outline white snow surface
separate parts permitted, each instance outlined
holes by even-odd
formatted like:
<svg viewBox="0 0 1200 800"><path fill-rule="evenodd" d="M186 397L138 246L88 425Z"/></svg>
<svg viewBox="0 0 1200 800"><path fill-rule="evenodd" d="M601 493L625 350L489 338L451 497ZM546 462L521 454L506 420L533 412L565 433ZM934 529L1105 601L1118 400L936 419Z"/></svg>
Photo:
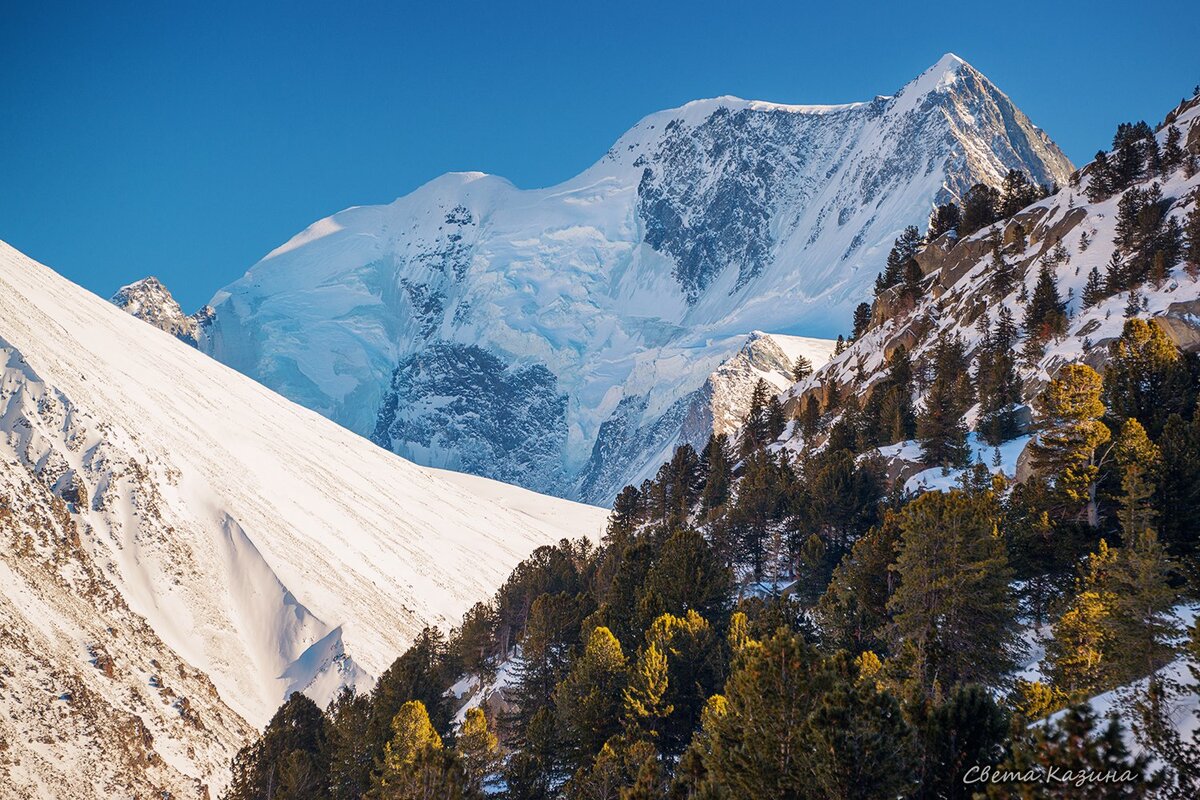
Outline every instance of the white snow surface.
<svg viewBox="0 0 1200 800"><path fill-rule="evenodd" d="M323 704L341 684L370 685L425 624L451 625L469 605L494 591L516 563L538 546L567 537L599 537L607 513L602 509L552 498L484 479L418 467L252 381L123 312L0 242L0 470L15 477L27 472L59 493L74 484L81 495L70 507L84 535L82 544L129 605L182 660L208 674L224 702L255 726L262 726L288 693L302 689Z"/></svg>
<svg viewBox="0 0 1200 800"><path fill-rule="evenodd" d="M216 320L200 347L219 360L363 435L373 436L394 369L436 341L482 347L515 368L542 364L554 375L567 407L537 454L552 460L516 482L543 491L604 503L669 447L663 419L678 427L679 402L702 387L716 368L745 344L748 330L827 337L849 328L852 308L865 299L894 239L907 224L924 225L933 203L958 196L977 180L997 184L1010 167L1025 169L1039 182L1064 181L1072 168L1066 157L995 86L961 59L949 54L894 95L841 105L782 105L722 96L649 115L624 135L600 161L573 179L549 188L524 190L497 176L474 172L444 174L389 205L353 207L313 224L213 296ZM396 452L435 466L458 466L470 445L428 441L425 419L407 420L404 436L385 440ZM620 442L603 441L602 425L615 420L626 434ZM676 432L669 446L689 438Z"/></svg>

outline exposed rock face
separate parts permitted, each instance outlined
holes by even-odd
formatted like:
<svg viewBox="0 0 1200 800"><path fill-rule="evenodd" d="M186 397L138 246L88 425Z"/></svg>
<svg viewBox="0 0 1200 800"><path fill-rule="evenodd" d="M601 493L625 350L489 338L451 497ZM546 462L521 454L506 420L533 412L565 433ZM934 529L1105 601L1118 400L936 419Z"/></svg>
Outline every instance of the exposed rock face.
<svg viewBox="0 0 1200 800"><path fill-rule="evenodd" d="M185 315L180 306L166 287L156 278L151 276L121 288L112 298L111 302L135 317L144 321L194 347L198 347L200 338L216 316L214 309L207 305L193 315Z"/></svg>
<svg viewBox="0 0 1200 800"><path fill-rule="evenodd" d="M1009 168L1024 169L1039 183L1065 182L1072 167L1055 145L979 72L949 54L893 96L834 106L792 106L725 98L700 101L645 117L586 172L554 188L522 191L501 178L475 173L445 175L387 206L352 208L321 221L273 252L213 298L216 316L201 349L309 408L424 463L460 465L540 490L605 503L625 484L658 467L665 447L700 437L704 419L690 405L716 367L739 351L749 330L786 331L828 337L844 332L855 306L866 298L895 236L908 224L924 225L933 203L957 197L976 181L998 184ZM529 447L499 440L512 386L491 392L489 379L471 380L457 368L425 366L422 353L487 353L508 376L523 375L548 394L539 402L523 396L519 426L533 437ZM478 416L465 427L435 409L434 396ZM415 392L421 411L405 412L400 397Z"/></svg>

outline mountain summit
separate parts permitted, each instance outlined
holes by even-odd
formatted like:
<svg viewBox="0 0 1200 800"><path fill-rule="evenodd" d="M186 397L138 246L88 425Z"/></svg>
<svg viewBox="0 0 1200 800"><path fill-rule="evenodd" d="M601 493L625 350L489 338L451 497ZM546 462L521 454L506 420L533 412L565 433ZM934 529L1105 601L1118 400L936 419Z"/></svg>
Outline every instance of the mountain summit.
<svg viewBox="0 0 1200 800"><path fill-rule="evenodd" d="M200 345L214 357L387 448L424 464L463 470L565 496L603 503L624 485L644 478L675 445L702 434L687 426L710 373L742 347L752 329L826 337L848 327L853 307L867 298L893 240L907 224L924 225L933 204L958 197L976 182L998 184L1009 169L1025 170L1038 183L1064 182L1072 167L1064 155L1000 90L967 63L949 53L894 95L841 105L786 105L722 97L652 114L633 127L592 167L557 187L523 191L501 178L474 172L446 174L388 205L351 208L317 222L271 253L211 300L217 313Z"/></svg>

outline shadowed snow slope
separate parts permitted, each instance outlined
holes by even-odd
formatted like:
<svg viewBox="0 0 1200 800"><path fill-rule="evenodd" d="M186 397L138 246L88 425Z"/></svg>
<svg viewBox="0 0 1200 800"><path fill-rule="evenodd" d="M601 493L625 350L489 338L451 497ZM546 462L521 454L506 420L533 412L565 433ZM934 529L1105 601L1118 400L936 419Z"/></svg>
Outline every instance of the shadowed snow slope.
<svg viewBox="0 0 1200 800"><path fill-rule="evenodd" d="M260 727L289 692L303 689L322 703L343 684L369 685L425 624L450 625L471 604L493 592L518 561L537 547L564 537L599 536L607 512L479 478L417 467L137 320L0 242L0 524L0 556L13 575L50 564L62 581L76 580L84 568L117 599L93 602L98 619L73 627L53 618L50 600L32 601L49 579L0 580L0 600L29 641L73 639L64 663L50 663L51 670L95 672L91 638L97 630L127 630L131 622L108 617L116 605L146 622L142 645L123 643L115 670L119 680L126 656L145 666L180 662L180 675L203 674L233 713L226 749L240 745L245 721ZM7 708L8 694L0 698L1 716L26 724L27 703ZM195 776L205 771L177 752L179 771ZM55 600L60 605L94 600L89 590ZM46 646L30 645L28 658L45 657ZM52 548L65 547L70 557L58 562ZM154 648L135 657L125 650L141 646ZM178 685L174 673L160 679Z"/></svg>
<svg viewBox="0 0 1200 800"><path fill-rule="evenodd" d="M933 203L959 197L974 182L999 183L1009 168L1025 169L1038 183L1064 182L1072 167L1055 145L984 76L951 54L891 96L838 106L789 106L722 97L652 114L633 127L594 166L558 186L527 191L482 172L446 174L388 205L354 207L311 225L213 297L216 319L201 340L201 349L281 393L421 464L456 468L564 496L605 503L685 435L692 397L725 359L738 353L752 329L823 337L848 330L854 305L866 299L894 239L906 225L924 226Z"/></svg>

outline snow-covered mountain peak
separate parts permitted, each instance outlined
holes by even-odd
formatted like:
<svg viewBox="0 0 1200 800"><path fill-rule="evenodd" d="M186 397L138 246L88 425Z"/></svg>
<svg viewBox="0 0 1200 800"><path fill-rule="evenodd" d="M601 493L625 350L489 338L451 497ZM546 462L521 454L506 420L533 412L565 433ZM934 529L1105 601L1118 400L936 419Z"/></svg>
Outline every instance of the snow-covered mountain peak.
<svg viewBox="0 0 1200 800"><path fill-rule="evenodd" d="M894 96L838 105L784 105L723 96L647 115L582 174L549 188L523 190L496 176L460 172L441 176L387 205L350 208L314 224L214 296L217 317L204 351L297 401L421 463L475 471L550 492L604 502L670 441L679 441L692 396L755 329L828 338L847 328L854 306L867 299L893 240L907 224L924 225L933 203L959 197L976 181L998 184L1009 169L1025 169L1037 183L1065 182L1072 168L1065 156L992 84L955 56L946 56Z"/></svg>
<svg viewBox="0 0 1200 800"><path fill-rule="evenodd" d="M186 315L165 285L153 275L120 288L110 302L135 317L193 346L197 346L199 338L211 320L215 310L210 306L206 306L193 315Z"/></svg>

